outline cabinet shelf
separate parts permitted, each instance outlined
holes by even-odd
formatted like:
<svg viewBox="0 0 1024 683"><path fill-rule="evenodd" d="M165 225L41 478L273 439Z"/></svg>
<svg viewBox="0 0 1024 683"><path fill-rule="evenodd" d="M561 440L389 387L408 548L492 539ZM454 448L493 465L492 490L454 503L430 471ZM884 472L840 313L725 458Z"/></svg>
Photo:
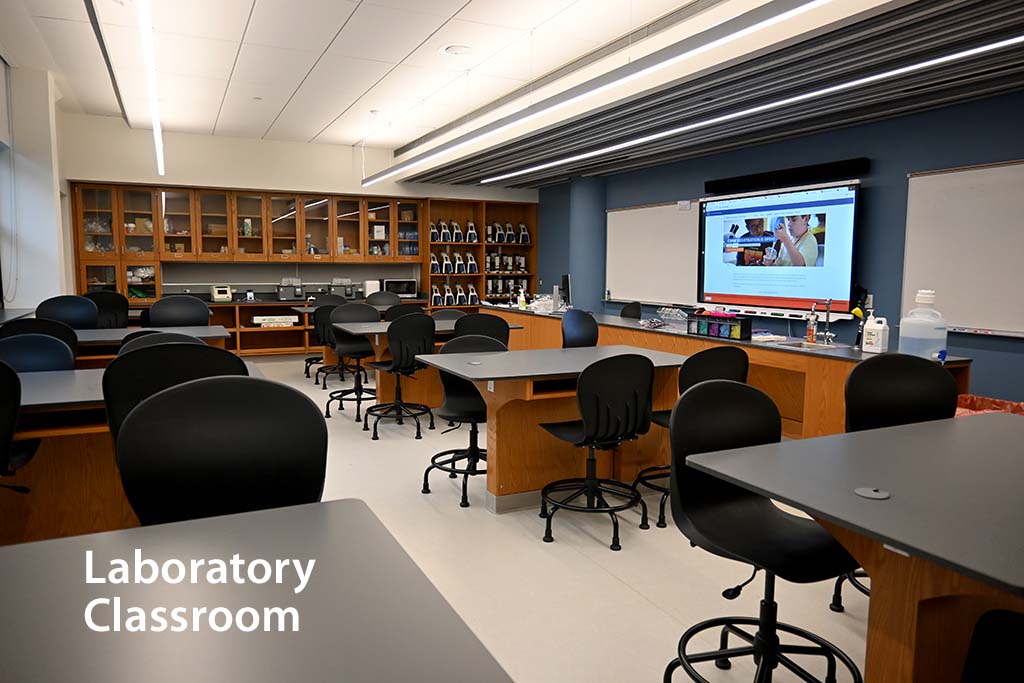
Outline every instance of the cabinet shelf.
<svg viewBox="0 0 1024 683"><path fill-rule="evenodd" d="M482 243L478 242L435 242L431 241L429 245L434 246L481 246Z"/></svg>

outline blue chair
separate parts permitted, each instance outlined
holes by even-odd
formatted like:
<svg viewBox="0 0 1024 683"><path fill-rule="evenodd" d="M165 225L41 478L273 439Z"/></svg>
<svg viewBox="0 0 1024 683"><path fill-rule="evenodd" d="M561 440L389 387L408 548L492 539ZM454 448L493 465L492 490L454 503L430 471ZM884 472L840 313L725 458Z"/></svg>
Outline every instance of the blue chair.
<svg viewBox="0 0 1024 683"><path fill-rule="evenodd" d="M46 299L36 307L35 316L39 318L54 320L65 323L74 329L96 329L98 321L99 312L96 304L89 299L81 296L63 295Z"/></svg>
<svg viewBox="0 0 1024 683"><path fill-rule="evenodd" d="M37 334L23 334L0 339L0 362L6 363L17 373L32 372L70 370L74 369L75 357L68 345L59 339L47 335Z"/></svg>

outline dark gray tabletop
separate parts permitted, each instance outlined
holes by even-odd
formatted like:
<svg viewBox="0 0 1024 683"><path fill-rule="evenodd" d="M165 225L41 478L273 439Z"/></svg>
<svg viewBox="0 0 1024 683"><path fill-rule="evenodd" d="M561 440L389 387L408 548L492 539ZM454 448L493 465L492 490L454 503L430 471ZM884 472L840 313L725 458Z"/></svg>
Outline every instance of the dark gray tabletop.
<svg viewBox="0 0 1024 683"><path fill-rule="evenodd" d="M429 683L512 681L363 501L343 500L332 502L105 533L0 548L0 579L4 586L4 618L0 620L0 672L4 681L136 683L222 682L277 683L281 681L338 682L418 681ZM199 632L96 633L86 626L83 612L92 599L120 597L122 613L134 605L143 609L185 607L189 616L193 607L225 607L234 614L243 607L255 608L262 620L264 607L293 607L299 612L299 632L213 632L203 616ZM173 557L189 566L192 559L230 561L235 553L244 561L316 560L308 585L297 595L294 570L284 572L284 583L206 584L204 568L197 583L139 585L85 584L85 551L92 550L95 573L110 569L110 560L120 558L134 564L134 549L160 564ZM95 609L97 623L110 624L112 606Z"/></svg>
<svg viewBox="0 0 1024 683"><path fill-rule="evenodd" d="M386 334L391 321L382 321L378 322L366 322L360 323L354 322L334 323L333 328L356 335ZM435 320L435 332L445 334L454 332L456 320ZM524 325L514 324L509 324L509 329L523 329Z"/></svg>
<svg viewBox="0 0 1024 683"><path fill-rule="evenodd" d="M231 336L223 325L214 325L212 326L199 326L131 328L116 328L76 330L80 345L117 344L127 335L142 329L150 329L160 332L170 332L190 335L202 339L225 339Z"/></svg>
<svg viewBox="0 0 1024 683"><path fill-rule="evenodd" d="M21 384L21 408L49 408L103 403L102 382L103 368L45 372L19 373ZM258 367L250 362L245 362L251 377L263 378L263 374Z"/></svg>
<svg viewBox="0 0 1024 683"><path fill-rule="evenodd" d="M841 345L830 348L804 348L780 345L770 342L745 341L689 334L685 329L685 321L666 321L668 324L660 328L654 329L643 327L637 320L609 314L592 314L599 325L701 339L750 347L858 362L877 354L865 353L852 347ZM561 319L561 314L555 315L491 304L481 304L481 310L492 309L547 318ZM972 359L949 355L947 362L968 362ZM795 337L786 341L801 341Z"/></svg>
<svg viewBox="0 0 1024 683"><path fill-rule="evenodd" d="M787 442L758 447L690 456L686 462L693 467L915 555L1017 594L1024 594L1024 457L1020 457L1024 434L1024 415L985 414L933 422ZM879 488L891 492L889 500L869 500L853 493L859 487Z"/></svg>
<svg viewBox="0 0 1024 683"><path fill-rule="evenodd" d="M34 314L34 309L22 308L4 308L0 310L0 324L13 320L29 316Z"/></svg>
<svg viewBox="0 0 1024 683"><path fill-rule="evenodd" d="M416 358L426 364L471 381L512 380L551 377L565 377L578 375L590 364L602 359L624 354L638 354L649 358L656 368L678 367L686 360L686 356L624 345L613 345L583 348L561 349L544 349L472 354L468 353L420 355Z"/></svg>

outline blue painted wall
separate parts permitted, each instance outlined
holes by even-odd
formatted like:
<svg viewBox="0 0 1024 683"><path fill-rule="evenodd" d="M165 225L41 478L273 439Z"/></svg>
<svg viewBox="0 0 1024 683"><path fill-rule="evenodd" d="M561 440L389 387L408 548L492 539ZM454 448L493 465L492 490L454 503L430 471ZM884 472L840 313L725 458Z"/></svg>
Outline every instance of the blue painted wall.
<svg viewBox="0 0 1024 683"><path fill-rule="evenodd" d="M705 180L715 179L861 156L871 158L872 171L863 178L862 209L856 243L855 278L874 294L876 312L889 318L891 328L898 321L901 295L908 173L1024 158L1024 134L1021 127L1024 91L893 119L606 177L603 186L606 209L701 197ZM604 290L605 220L593 210L597 188L592 179L577 179L569 183L540 191L540 210L543 239L541 249L542 272L572 272L575 295L580 302L599 301ZM1024 401L1024 340L955 334L949 337L949 353L973 357L972 393ZM1023 289L1024 280L1020 273L994 273L990 276L1006 278L1008 285ZM853 323L839 324L840 341L852 343L855 332ZM758 326L769 327L776 321L758 321ZM895 348L897 334L894 328L890 345ZM586 225L590 239L581 239ZM558 245L551 253L546 253L550 245ZM619 308L608 304L609 313ZM600 250L587 245L600 244Z"/></svg>

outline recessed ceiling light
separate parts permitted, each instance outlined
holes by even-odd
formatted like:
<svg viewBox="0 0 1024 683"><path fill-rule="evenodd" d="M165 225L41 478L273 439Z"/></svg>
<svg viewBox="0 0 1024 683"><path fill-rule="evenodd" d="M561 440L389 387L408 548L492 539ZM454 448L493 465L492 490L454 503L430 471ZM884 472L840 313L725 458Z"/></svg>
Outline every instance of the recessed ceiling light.
<svg viewBox="0 0 1024 683"><path fill-rule="evenodd" d="M378 109L371 109L370 111L369 109L369 114L374 117L380 116L382 113L382 111Z"/></svg>
<svg viewBox="0 0 1024 683"><path fill-rule="evenodd" d="M261 101L264 99L260 96L254 96L253 95L252 100L257 101Z"/></svg>
<svg viewBox="0 0 1024 683"><path fill-rule="evenodd" d="M452 44L447 44L441 47L439 51L442 54L454 56L459 56L469 54L472 50L471 46L459 43L454 43Z"/></svg>

